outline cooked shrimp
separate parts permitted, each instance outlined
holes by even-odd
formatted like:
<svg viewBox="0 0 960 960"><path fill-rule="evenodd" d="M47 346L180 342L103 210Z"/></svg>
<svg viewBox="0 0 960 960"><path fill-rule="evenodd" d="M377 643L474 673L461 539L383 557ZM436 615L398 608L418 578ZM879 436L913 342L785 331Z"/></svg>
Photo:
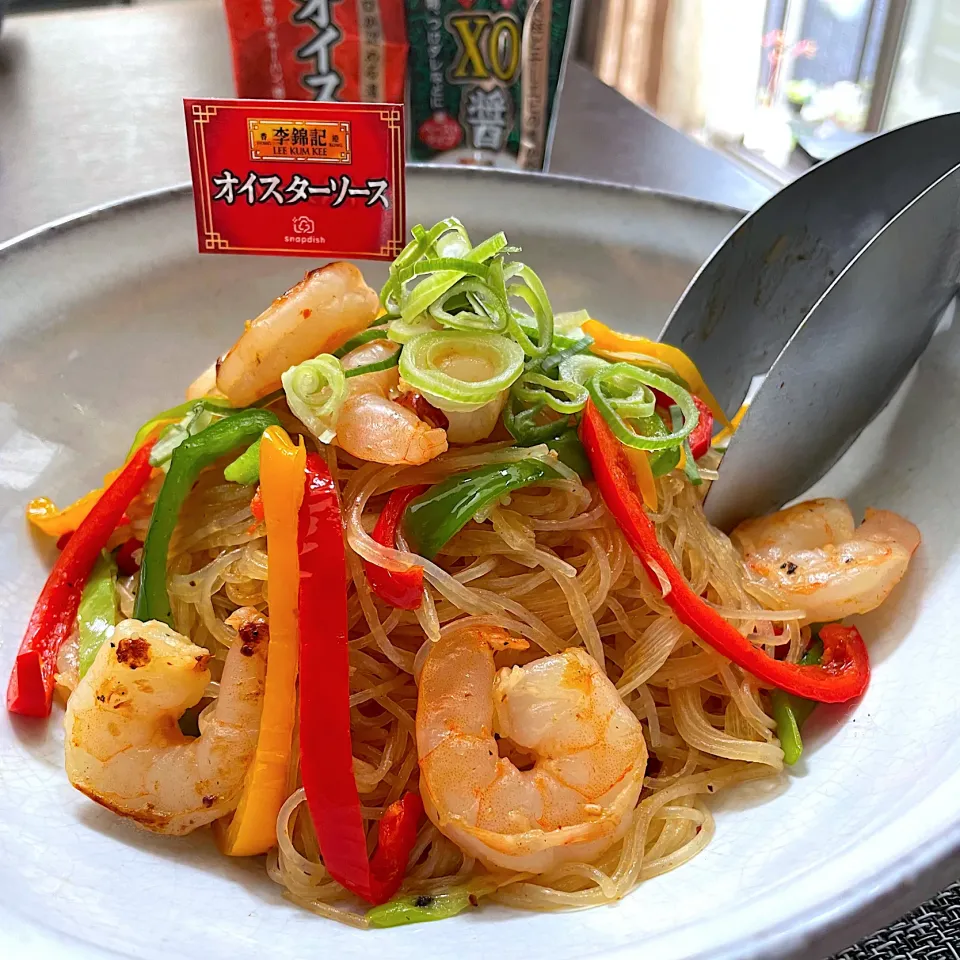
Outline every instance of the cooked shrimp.
<svg viewBox="0 0 960 960"><path fill-rule="evenodd" d="M432 823L467 854L492 867L540 874L570 860L593 860L626 832L641 789L648 754L640 725L595 661L578 647L522 666L495 670L493 651L527 646L497 627L463 626L445 632L426 657L420 680L416 728L424 805ZM534 760L532 768L523 770L498 753L498 737Z"/></svg>
<svg viewBox="0 0 960 960"><path fill-rule="evenodd" d="M109 643L105 643L67 703L65 766L72 785L96 802L154 832L181 836L232 811L238 805L246 772L254 754L258 737L267 651L266 623L256 610L246 607L239 625L239 639L227 654L217 700L209 716L201 718L199 738L184 737L177 722L184 710L199 701L210 678L208 653L159 621L126 620L117 625Z"/></svg>
<svg viewBox="0 0 960 960"><path fill-rule="evenodd" d="M806 622L832 622L853 614L867 613L882 603L905 574L911 557L921 540L917 527L895 513L867 509L865 522L857 528L846 501L835 499L820 499L802 503L770 515L742 523L733 531L732 538L753 573L775 585L786 597L789 603L804 611Z"/></svg>
<svg viewBox="0 0 960 960"><path fill-rule="evenodd" d="M390 399L391 392L395 392L400 381L396 366L386 370L356 376L347 380L348 394L337 419L337 443L343 450L363 460L395 465L419 465L432 459L447 450L446 432L421 420L414 411ZM385 339L372 341L353 350L342 358L343 369L348 370L387 359L397 350L397 345Z"/></svg>
<svg viewBox="0 0 960 960"><path fill-rule="evenodd" d="M185 397L186 400L196 400L217 393L217 362L215 361L192 382L187 389Z"/></svg>
<svg viewBox="0 0 960 960"><path fill-rule="evenodd" d="M351 263L336 262L308 272L303 280L274 301L265 311L248 324L237 342L217 364L216 386L235 406L245 406L279 388L281 374L290 367L323 353L330 352L367 326L375 319L379 306L377 294L364 282L361 272Z"/></svg>

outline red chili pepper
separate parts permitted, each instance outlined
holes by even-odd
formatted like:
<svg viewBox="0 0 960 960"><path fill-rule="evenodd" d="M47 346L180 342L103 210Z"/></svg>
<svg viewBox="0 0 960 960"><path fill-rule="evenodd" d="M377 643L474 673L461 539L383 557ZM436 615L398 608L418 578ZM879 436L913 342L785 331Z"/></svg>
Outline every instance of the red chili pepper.
<svg viewBox="0 0 960 960"><path fill-rule="evenodd" d="M264 522L265 515L260 486L258 486L251 500L250 507L253 518L260 523Z"/></svg>
<svg viewBox="0 0 960 960"><path fill-rule="evenodd" d="M693 460L698 460L707 453L710 448L712 439L714 422L713 414L707 405L697 396L693 395L693 400L699 412L699 419L697 425L688 437Z"/></svg>
<svg viewBox="0 0 960 960"><path fill-rule="evenodd" d="M870 668L866 647L856 628L831 625L820 631L825 646L821 665L804 666L775 660L744 637L693 591L657 539L655 526L644 510L633 480L633 474L623 449L592 402L588 401L581 424L581 437L604 500L654 585L661 585L661 573L670 586L663 597L678 619L718 652L762 681L801 697L822 702L842 702L861 695L869 682Z"/></svg>
<svg viewBox="0 0 960 960"><path fill-rule="evenodd" d="M379 826L378 846L370 861L353 767L349 698L348 629L342 520L336 489L326 464L318 454L308 454L306 462L306 485L299 518L300 731L301 777L325 866L335 880L375 906L390 899L402 882L423 809L419 795L409 792L388 808Z"/></svg>
<svg viewBox="0 0 960 960"><path fill-rule="evenodd" d="M58 650L73 628L83 586L95 562L131 501L150 477L152 469L148 459L154 443L150 440L139 449L85 517L62 550L34 607L10 677L7 693L8 712L37 717L46 717L50 714Z"/></svg>
<svg viewBox="0 0 960 960"><path fill-rule="evenodd" d="M130 576L134 574L139 570L140 566L139 562L134 558L134 553L143 547L143 542L135 537L131 537L118 548L115 555L118 571L121 575Z"/></svg>
<svg viewBox="0 0 960 960"><path fill-rule="evenodd" d="M423 595L423 567L413 566L402 572L390 571L366 561L364 566L367 579L373 592L386 602L399 609L412 610L419 608ZM397 488L390 495L380 515L372 533L372 538L379 544L392 548L396 548L396 530L409 503L428 489L428 485L422 484Z"/></svg>

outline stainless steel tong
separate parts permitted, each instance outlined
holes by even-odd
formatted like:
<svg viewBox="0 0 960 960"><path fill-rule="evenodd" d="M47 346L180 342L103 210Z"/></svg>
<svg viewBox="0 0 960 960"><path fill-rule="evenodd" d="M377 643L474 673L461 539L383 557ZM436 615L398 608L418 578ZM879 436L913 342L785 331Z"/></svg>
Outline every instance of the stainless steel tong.
<svg viewBox="0 0 960 960"><path fill-rule="evenodd" d="M697 364L720 404L730 413L740 406L754 377L765 376L731 442L704 505L711 521L725 530L747 517L779 508L821 478L890 399L927 344L941 314L958 289L960 278L960 112L915 123L875 138L815 168L784 188L736 227L699 271L666 323L659 339L682 347Z"/></svg>

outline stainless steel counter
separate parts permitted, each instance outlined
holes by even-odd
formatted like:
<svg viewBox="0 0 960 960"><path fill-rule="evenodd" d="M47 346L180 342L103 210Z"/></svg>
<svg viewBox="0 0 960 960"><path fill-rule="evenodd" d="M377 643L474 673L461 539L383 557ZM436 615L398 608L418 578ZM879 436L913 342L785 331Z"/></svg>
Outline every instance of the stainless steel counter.
<svg viewBox="0 0 960 960"><path fill-rule="evenodd" d="M181 101L184 96L232 96L233 84L228 39L221 6L216 0L170 0L139 6L9 17L0 33L0 241L45 222L116 198L190 179ZM705 148L633 105L578 65L571 65L562 101L551 167L552 172L652 187L746 209L758 205L771 192L725 158Z"/></svg>

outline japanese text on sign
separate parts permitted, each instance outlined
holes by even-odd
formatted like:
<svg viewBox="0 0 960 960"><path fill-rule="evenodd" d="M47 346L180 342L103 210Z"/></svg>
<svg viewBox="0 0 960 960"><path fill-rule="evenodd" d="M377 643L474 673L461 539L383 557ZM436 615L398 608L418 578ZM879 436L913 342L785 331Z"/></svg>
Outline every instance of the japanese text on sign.
<svg viewBox="0 0 960 960"><path fill-rule="evenodd" d="M315 197L331 198L330 206L335 209L341 206L350 198L364 198L367 208L380 203L384 209L390 209L387 194L390 185L387 179L366 180L363 185L354 185L349 176L331 177L323 184L316 184L298 174L294 174L285 185L280 175L259 175L251 171L243 180L227 168L218 176L212 176L211 181L218 192L212 197L212 201L232 204L243 198L250 205L272 201L280 205L289 205L306 202Z"/></svg>

